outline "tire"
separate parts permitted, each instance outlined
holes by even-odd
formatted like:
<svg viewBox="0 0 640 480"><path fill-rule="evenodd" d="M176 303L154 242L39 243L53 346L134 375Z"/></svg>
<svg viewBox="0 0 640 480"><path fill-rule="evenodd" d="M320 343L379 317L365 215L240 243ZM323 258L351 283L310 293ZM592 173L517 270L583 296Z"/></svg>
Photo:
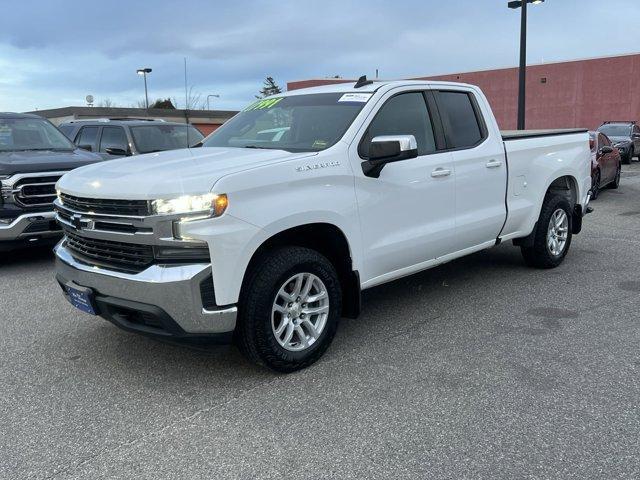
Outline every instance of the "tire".
<svg viewBox="0 0 640 480"><path fill-rule="evenodd" d="M341 312L341 286L335 267L323 256L312 249L290 246L271 251L264 255L249 273L241 295L236 333L236 341L244 354L252 361L279 372L290 373L310 366L324 354L335 336ZM311 304L303 303L304 298L319 297L323 288L326 295ZM312 282L311 291L302 299L307 282ZM314 310L322 310L326 308L325 313L309 313ZM286 324L278 337L276 329ZM300 331L308 335L308 339L303 340ZM298 278L302 278L300 286L296 292ZM317 336L312 335L311 325Z"/></svg>
<svg viewBox="0 0 640 480"><path fill-rule="evenodd" d="M600 190L601 180L601 174L599 169L593 174L592 179L591 200L595 200L598 198Z"/></svg>
<svg viewBox="0 0 640 480"><path fill-rule="evenodd" d="M532 267L545 269L554 268L561 264L569 250L572 238L572 221L573 209L565 197L560 195L547 194L544 201L540 215L533 234L533 245L529 247L521 247L522 254L527 265ZM562 248L554 253L548 243L551 235L551 227L550 223L553 217L555 219L561 210L566 217L566 225L562 225L565 231L555 233L560 234L565 233ZM560 244L559 237L556 241L558 245Z"/></svg>
<svg viewBox="0 0 640 480"><path fill-rule="evenodd" d="M633 153L633 149L631 149L628 154L624 157L623 162L625 164L630 165L632 162Z"/></svg>
<svg viewBox="0 0 640 480"><path fill-rule="evenodd" d="M632 146L629 153L629 164L631 164L635 155L634 147Z"/></svg>
<svg viewBox="0 0 640 480"><path fill-rule="evenodd" d="M620 182L621 171L621 167L622 166L618 165L615 178L612 182L608 184L607 188L612 189L618 189Z"/></svg>

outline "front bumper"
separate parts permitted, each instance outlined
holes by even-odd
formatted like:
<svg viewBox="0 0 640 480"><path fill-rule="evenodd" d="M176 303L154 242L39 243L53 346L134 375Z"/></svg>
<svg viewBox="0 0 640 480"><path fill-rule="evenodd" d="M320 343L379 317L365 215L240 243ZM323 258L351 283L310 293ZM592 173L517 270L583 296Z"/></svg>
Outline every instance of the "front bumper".
<svg viewBox="0 0 640 480"><path fill-rule="evenodd" d="M36 213L29 213L20 215L8 224L0 223L0 241L10 241L23 240L28 241L32 239L38 240L39 238L62 236L61 230L55 221L55 212L38 212Z"/></svg>
<svg viewBox="0 0 640 480"><path fill-rule="evenodd" d="M153 265L139 273L132 274L118 272L84 264L74 258L61 241L54 250L56 257L56 277L61 286L71 283L81 287L88 287L94 292L99 314L108 320L125 329L144 333L175 337L230 335L236 327L237 306L205 308L201 290L201 283L211 277L211 264L165 265ZM145 319L152 319L146 323Z"/></svg>

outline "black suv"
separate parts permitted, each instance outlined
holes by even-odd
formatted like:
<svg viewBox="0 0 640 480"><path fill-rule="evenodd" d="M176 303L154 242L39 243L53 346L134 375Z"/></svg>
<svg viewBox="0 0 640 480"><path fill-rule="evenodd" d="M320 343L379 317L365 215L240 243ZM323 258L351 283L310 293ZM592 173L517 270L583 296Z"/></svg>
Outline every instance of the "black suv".
<svg viewBox="0 0 640 480"><path fill-rule="evenodd" d="M606 135L611 141L615 147L619 150L623 163L630 164L634 156L640 157L640 128L635 121L607 121L597 129Z"/></svg>
<svg viewBox="0 0 640 480"><path fill-rule="evenodd" d="M196 128L189 124L167 122L155 119L142 119L110 118L106 119L74 120L59 125L60 130L72 141L81 148L98 153L105 159L111 159L126 156L191 147L200 142L204 137Z"/></svg>
<svg viewBox="0 0 640 480"><path fill-rule="evenodd" d="M0 252L21 246L54 242L63 235L54 218L53 202L56 197L55 184L62 175L72 169L101 161L101 156L79 149L72 143L50 122L34 114L0 113Z"/></svg>

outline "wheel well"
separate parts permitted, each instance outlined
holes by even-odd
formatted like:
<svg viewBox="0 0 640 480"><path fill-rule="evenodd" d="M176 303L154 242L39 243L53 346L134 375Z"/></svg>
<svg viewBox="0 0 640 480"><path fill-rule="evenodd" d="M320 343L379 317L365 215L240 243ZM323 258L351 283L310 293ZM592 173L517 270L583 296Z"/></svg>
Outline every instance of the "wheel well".
<svg viewBox="0 0 640 480"><path fill-rule="evenodd" d="M273 249L286 246L296 246L310 248L325 256L333 265L340 279L342 290L342 316L349 318L356 318L360 312L360 281L358 272L354 271L348 242L342 230L332 224L320 223L314 223L291 228L278 233L266 240L256 251L253 255L246 270L244 280L248 277L247 273L251 271L259 261Z"/></svg>
<svg viewBox="0 0 640 480"><path fill-rule="evenodd" d="M578 194L577 182L574 177L570 176L564 176L556 179L552 182L547 191L547 194L551 194L551 193L563 195L569 201L570 205L574 206L577 202Z"/></svg>
<svg viewBox="0 0 640 480"><path fill-rule="evenodd" d="M545 195L554 194L558 194L565 197L573 209L572 228L572 233L577 234L581 232L583 214L581 205L578 204L578 188L576 179L571 176L564 176L558 178L552 182Z"/></svg>

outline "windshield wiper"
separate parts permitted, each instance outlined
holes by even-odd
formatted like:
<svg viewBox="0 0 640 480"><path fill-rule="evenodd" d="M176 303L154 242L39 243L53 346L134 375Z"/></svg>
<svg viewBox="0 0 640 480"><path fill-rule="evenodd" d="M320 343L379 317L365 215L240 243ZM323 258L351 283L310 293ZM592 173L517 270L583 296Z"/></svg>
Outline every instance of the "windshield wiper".
<svg viewBox="0 0 640 480"><path fill-rule="evenodd" d="M256 145L247 145L242 148L259 149L274 149L268 147Z"/></svg>

